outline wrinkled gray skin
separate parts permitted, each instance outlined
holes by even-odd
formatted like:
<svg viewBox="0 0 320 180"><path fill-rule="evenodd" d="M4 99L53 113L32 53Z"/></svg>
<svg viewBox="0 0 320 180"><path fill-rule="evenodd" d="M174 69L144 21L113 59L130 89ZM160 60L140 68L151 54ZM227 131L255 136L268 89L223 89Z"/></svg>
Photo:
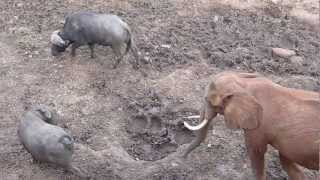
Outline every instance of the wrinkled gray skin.
<svg viewBox="0 0 320 180"><path fill-rule="evenodd" d="M51 51L52 55L56 56L65 51L65 49L71 44L71 55L75 57L75 52L77 48L84 45L88 45L91 51L91 57L94 58L94 45L96 44L106 46L110 46L113 50L117 57L114 67L115 69L117 66L130 49L131 49L135 57L136 61L132 66L137 69L139 57L136 47L133 42L131 31L128 25L119 18L118 16L109 14L100 14L89 12L81 12L79 13L73 14L66 17L65 23L62 31L57 34L66 42L64 46L52 44ZM126 45L126 50L124 54L121 51L123 45Z"/></svg>
<svg viewBox="0 0 320 180"><path fill-rule="evenodd" d="M81 177L86 177L79 169L71 165L71 161L72 155L74 151L74 142L73 138L60 127L53 125L53 120L52 113L49 108L43 105L34 107L23 116L18 128L18 135L21 142L26 149L32 156L35 161L52 163L62 167L72 172Z"/></svg>

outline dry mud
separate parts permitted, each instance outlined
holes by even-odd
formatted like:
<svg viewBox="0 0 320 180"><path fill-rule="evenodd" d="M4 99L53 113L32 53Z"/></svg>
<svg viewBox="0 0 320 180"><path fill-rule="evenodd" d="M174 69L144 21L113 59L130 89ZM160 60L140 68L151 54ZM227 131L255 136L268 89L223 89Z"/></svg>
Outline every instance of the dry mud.
<svg viewBox="0 0 320 180"><path fill-rule="evenodd" d="M183 117L198 114L204 87L212 75L225 70L240 70L260 73L285 86L320 91L320 65L319 56L320 36L316 20L311 18L312 23L293 15L292 11L298 8L308 10L313 18L319 8L314 2L309 5L293 3L289 6L283 0L284 6L278 6L277 1L263 2L263 6L249 6L245 4L240 8L236 1L221 3L206 0L198 1L164 0L159 1L137 0L118 1L86 0L70 0L64 1L36 0L32 1L14 0L6 1L2 0L0 6L0 180L35 179L78 179L78 177L53 165L33 163L30 155L23 149L16 136L17 124L23 113L33 104L45 104L57 111L60 117L59 125L72 133L77 142L74 158L74 164L84 170L94 179L140 179L173 180L253 179L241 131L232 131L226 128L222 119L212 127L205 142L191 154L187 160L178 159L181 150L196 136L182 127ZM62 27L63 20L66 15L81 10L91 10L96 12L113 13L122 17L132 28L136 43L144 60L141 64L141 71L134 71L129 62L134 57L130 53L116 69L112 69L114 55L108 47L97 47L97 58L91 60L87 47L80 48L75 59L70 58L69 52L58 58L51 57L49 39L51 32ZM277 153L270 146L267 158L268 179L278 180L287 178L286 173L281 170ZM296 50L303 60L293 61L271 56L271 47L280 47ZM309 179L316 179L317 173L306 170Z"/></svg>

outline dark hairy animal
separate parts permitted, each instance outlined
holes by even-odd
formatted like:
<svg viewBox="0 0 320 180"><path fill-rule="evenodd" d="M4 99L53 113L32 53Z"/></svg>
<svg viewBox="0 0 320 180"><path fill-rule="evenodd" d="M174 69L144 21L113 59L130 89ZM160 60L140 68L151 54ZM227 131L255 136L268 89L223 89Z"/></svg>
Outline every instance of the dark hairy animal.
<svg viewBox="0 0 320 180"><path fill-rule="evenodd" d="M54 31L51 36L51 55L56 56L63 52L71 45L71 55L75 56L77 48L84 45L88 45L91 51L91 57L94 58L94 48L95 44L106 46L111 46L111 47L116 55L117 56L116 61L113 67L116 68L119 63L128 52L131 49L135 58L135 63L133 63L133 67L137 69L139 57L137 49L133 41L132 33L128 24L121 20L118 16L110 14L101 14L90 12L79 12L66 17L64 25L62 31ZM122 47L126 46L125 53L122 52Z"/></svg>
<svg viewBox="0 0 320 180"><path fill-rule="evenodd" d="M23 116L20 122L18 129L18 135L21 142L25 148L32 156L35 161L51 163L55 164L64 168L82 177L86 177L79 169L71 164L71 160L74 150L74 141L71 135L66 132L60 127L54 125L53 120L53 113L49 109L49 108L43 105L35 106Z"/></svg>

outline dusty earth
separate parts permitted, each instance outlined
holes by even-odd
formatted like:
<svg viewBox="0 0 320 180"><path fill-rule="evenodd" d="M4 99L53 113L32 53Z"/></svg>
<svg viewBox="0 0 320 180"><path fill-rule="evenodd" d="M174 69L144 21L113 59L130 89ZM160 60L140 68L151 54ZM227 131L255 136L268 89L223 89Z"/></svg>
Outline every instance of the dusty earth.
<svg viewBox="0 0 320 180"><path fill-rule="evenodd" d="M264 2L261 6L250 8L250 1L236 1L242 5L240 9L233 1L219 4L215 1L206 0L198 1L168 0L155 1L141 0L104 1L100 0L69 0L65 1L37 0L30 1L18 0L1 0L0 5L0 169L0 180L28 179L33 180L80 179L58 167L46 164L33 163L31 157L19 143L16 133L18 120L30 106L36 104L46 104L59 114L59 125L72 133L77 143L74 158L74 164L84 170L94 179L133 179L177 180L192 179L202 180L227 179L248 180L253 179L241 131L231 131L226 128L222 119L212 127L206 141L190 155L186 161L177 158L183 148L194 138L194 134L186 130L182 125L183 117L198 114L204 88L211 76L224 70L239 70L260 73L285 86L320 91L320 63L319 56L320 40L317 14L319 8L317 3L293 4L280 6L278 1ZM133 29L135 41L144 60L139 71L134 71L129 62L134 57L130 53L117 69L112 69L114 55L109 47L97 47L97 58L91 60L87 47L80 48L75 59L70 58L69 52L58 58L51 57L49 39L51 32L62 27L63 20L66 15L81 10L91 10L96 12L113 13L122 17ZM286 173L281 170L277 153L270 146L267 158L268 179L287 179ZM299 60L290 60L271 56L271 47L279 47L293 49L303 58ZM296 8L311 13L298 18ZM309 179L316 179L317 173L306 170ZM151 123L148 127L148 118Z"/></svg>

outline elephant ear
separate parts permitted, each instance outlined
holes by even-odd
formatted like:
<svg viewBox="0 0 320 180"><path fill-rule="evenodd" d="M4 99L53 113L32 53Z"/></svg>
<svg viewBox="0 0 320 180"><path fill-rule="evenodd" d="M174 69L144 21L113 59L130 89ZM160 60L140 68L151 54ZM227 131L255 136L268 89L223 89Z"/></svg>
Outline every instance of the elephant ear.
<svg viewBox="0 0 320 180"><path fill-rule="evenodd" d="M227 127L231 129L235 129L239 128L246 129L254 129L258 127L260 122L262 118L263 109L262 107L253 96L246 93L237 93L226 96L224 99L225 105L224 112L224 116Z"/></svg>

